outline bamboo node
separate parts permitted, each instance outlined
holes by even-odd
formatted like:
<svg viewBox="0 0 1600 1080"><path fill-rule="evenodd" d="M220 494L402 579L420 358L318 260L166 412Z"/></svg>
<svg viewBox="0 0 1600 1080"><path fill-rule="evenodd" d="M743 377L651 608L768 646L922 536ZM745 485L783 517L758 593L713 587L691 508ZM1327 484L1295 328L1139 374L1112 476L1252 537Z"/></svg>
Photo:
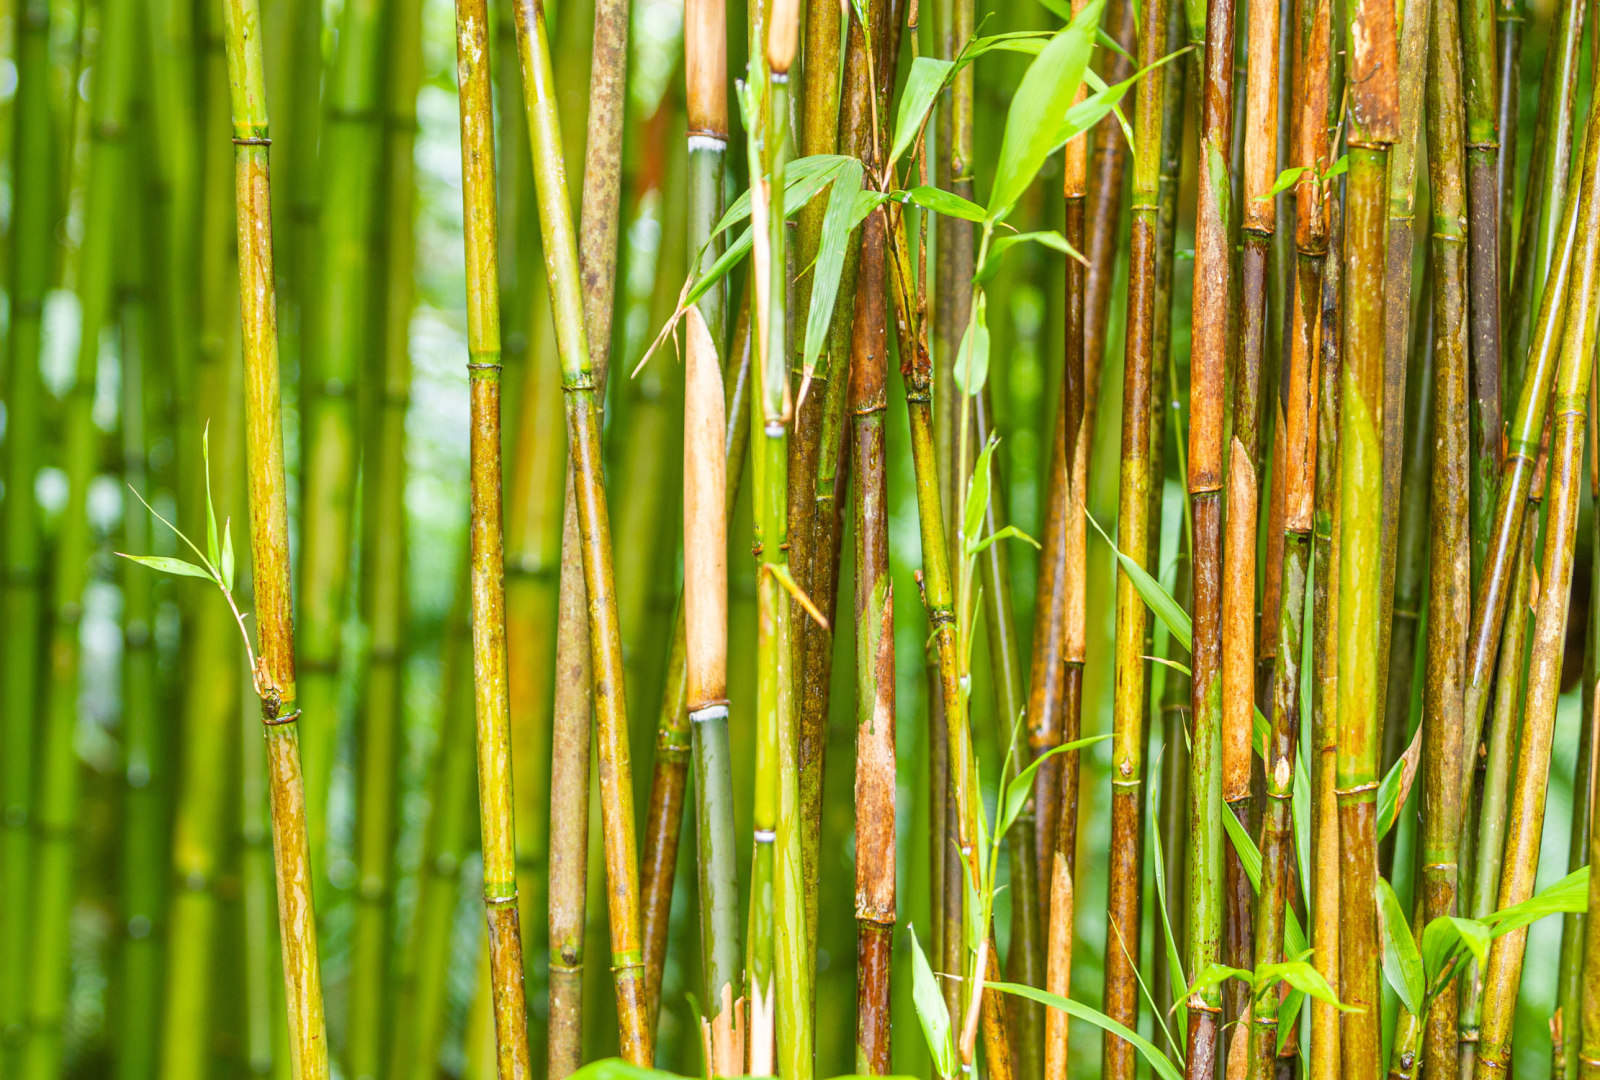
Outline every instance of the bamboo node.
<svg viewBox="0 0 1600 1080"><path fill-rule="evenodd" d="M771 829L754 829L753 836L756 843L763 843L770 844L775 842L776 836L775 830Z"/></svg>
<svg viewBox="0 0 1600 1080"><path fill-rule="evenodd" d="M236 136L231 139L235 146L259 146L266 147L271 145L272 140L268 137L264 136L256 137L241 137Z"/></svg>
<svg viewBox="0 0 1600 1080"><path fill-rule="evenodd" d="M722 701L707 704L690 712L689 717L691 723L696 724L712 720L726 720L730 714L727 701Z"/></svg>
<svg viewBox="0 0 1600 1080"><path fill-rule="evenodd" d="M280 716L264 717L263 724L268 727L284 725L294 723L300 716L302 711L298 708L288 713Z"/></svg>

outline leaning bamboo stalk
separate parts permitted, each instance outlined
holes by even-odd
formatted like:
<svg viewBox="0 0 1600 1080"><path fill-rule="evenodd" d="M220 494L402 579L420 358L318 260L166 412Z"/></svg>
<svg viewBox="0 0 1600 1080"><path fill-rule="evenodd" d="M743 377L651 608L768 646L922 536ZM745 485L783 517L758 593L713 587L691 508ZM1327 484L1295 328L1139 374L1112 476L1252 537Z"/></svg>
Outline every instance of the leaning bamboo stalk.
<svg viewBox="0 0 1600 1080"><path fill-rule="evenodd" d="M258 4L253 0L227 0L224 6L235 154L238 256L245 364L247 465L255 610L259 647L255 678L266 736L282 955L292 1063L302 1080L320 1080L329 1074L307 836L306 795L300 767L297 721L299 712L294 675L294 641L290 609L288 521L280 405L267 148L269 141Z"/></svg>
<svg viewBox="0 0 1600 1080"><path fill-rule="evenodd" d="M696 781L697 852L700 888L702 964L706 994L703 1034L709 1071L716 1076L740 1075L744 1061L736 863L728 737L727 664L727 522L742 460L730 461L728 430L742 428L737 411L730 426L720 353L725 319L724 288L714 286L689 313L686 347L683 625L686 647L682 706L691 722ZM722 179L728 132L726 89L726 13L722 0L697 0L686 7L685 49L691 182L689 225L691 251L706 245L721 209ZM703 255L703 263L716 257L713 247Z"/></svg>
<svg viewBox="0 0 1600 1080"><path fill-rule="evenodd" d="M1428 164L1431 194L1435 392L1427 636L1423 713L1423 784L1421 906L1424 922L1458 912L1457 852L1462 810L1457 777L1462 753L1461 696L1470 595L1470 356L1465 314L1469 285L1464 152L1461 143L1461 57L1454 0L1433 3L1433 38L1429 52L1427 103ZM1456 1063L1456 996L1446 992L1427 1011L1422 1047L1422 1068L1431 1075L1448 1075Z"/></svg>
<svg viewBox="0 0 1600 1080"><path fill-rule="evenodd" d="M1340 826L1341 914L1340 988L1342 1000L1360 1011L1344 1015L1342 1053L1343 1075L1351 1080L1377 1076L1381 1068L1376 881L1377 860L1376 801L1379 731L1378 663L1372 643L1379 635L1381 559L1382 451L1383 444L1384 306L1383 282L1389 148L1399 139L1395 13L1392 5L1363 0L1349 10L1349 162L1344 232L1345 252L1339 472L1340 529L1337 726L1337 788Z"/></svg>
<svg viewBox="0 0 1600 1080"><path fill-rule="evenodd" d="M887 405L887 337L885 280L886 213L880 207L864 223L851 364L852 463L856 546L855 618L857 626L856 875L857 970L856 1072L882 1076L890 1072L890 945L895 919L895 768L893 588L889 573L887 470L884 422Z"/></svg>
<svg viewBox="0 0 1600 1080"><path fill-rule="evenodd" d="M462 0L457 6L464 215L468 293L471 501L470 532L471 596L484 883L498 1075L505 1080L531 1070L515 869L509 710L507 696L501 492L499 287L498 282L496 191L487 12L484 0Z"/></svg>
<svg viewBox="0 0 1600 1080"><path fill-rule="evenodd" d="M9 1075L19 1071L28 989L32 884L30 814L36 784L33 767L42 649L42 529L36 501L16 494L33 490L39 459L43 395L39 361L42 338L42 307L50 281L54 187L49 168L50 148L54 144L50 79L50 4L45 0L30 0L15 7L14 54L17 81L13 110L12 219L7 283L10 317L4 348L7 417L5 481L10 496L4 500L5 618L14 631L6 634L2 645L4 668L3 770L0 789L3 873L0 897L0 1060Z"/></svg>
<svg viewBox="0 0 1600 1080"><path fill-rule="evenodd" d="M1499 186L1501 136L1498 119L1496 0L1462 0L1460 14L1466 153L1467 210L1470 220L1468 268L1472 367L1472 427L1474 456L1471 480L1473 582L1479 579L1488 552L1495 513L1495 490L1500 478L1502 439L1501 368L1501 300L1500 233L1502 193Z"/></svg>
<svg viewBox="0 0 1600 1080"><path fill-rule="evenodd" d="M1238 351L1233 371L1233 434L1227 450L1226 519L1223 556L1221 681L1222 687L1222 799L1229 810L1248 831L1252 820L1252 734L1256 693L1256 555L1265 416L1262 373L1268 354L1269 255L1276 226L1275 201L1270 193L1277 173L1279 6L1276 0L1251 0L1246 4L1248 65L1246 77L1242 223L1244 247L1239 285L1242 302ZM1253 967L1255 896L1236 849L1225 847L1225 963L1240 967ZM1226 989L1228 1019L1242 1018L1248 1000L1247 989L1236 980Z"/></svg>
<svg viewBox="0 0 1600 1080"><path fill-rule="evenodd" d="M522 3L517 7L517 34L544 246L562 364L572 462L571 487L583 557L600 770L614 974L624 1057L639 1064L650 1062L653 1039L648 1027L639 902L638 869L620 635L617 623L610 536L601 463L598 389L585 322L585 299L580 290L578 247L573 229L543 7ZM626 54L625 45L613 51L616 41L625 41L626 0L619 0L616 9L597 7L596 26L612 35L603 54L615 57L611 65L596 64L592 82L602 74L617 80ZM608 228L614 250L615 191L611 190L611 214L585 215L585 237L592 241L592 229ZM586 193L595 175L618 168L615 156L604 170L586 163ZM591 106L591 127L596 126L595 107ZM607 281L611 275L589 265Z"/></svg>
<svg viewBox="0 0 1600 1080"><path fill-rule="evenodd" d="M1551 399L1550 484L1540 592L1534 627L1524 725L1514 776L1504 862L1498 901L1501 908L1523 901L1532 894L1541 834L1563 643L1569 609L1581 474L1588 387L1592 371L1597 296L1600 292L1600 200L1569 197L1569 204L1581 207L1575 277L1569 295L1559 364ZM1484 1012L1474 1076L1481 1079L1500 1074L1509 1064L1511 1027L1528 933L1524 927L1494 939L1485 968ZM1588 127L1580 192L1591 193L1600 181L1600 110L1594 110Z"/></svg>
<svg viewBox="0 0 1600 1080"><path fill-rule="evenodd" d="M1156 382L1156 325L1167 321L1167 311L1157 309L1159 261L1160 173L1167 73L1157 68L1140 80L1136 90L1135 117L1138 146L1133 173L1132 232L1128 293L1117 537L1122 554L1150 570L1159 551L1159 503L1151 494L1164 480L1156 464L1163 411L1152 403L1165 400L1165 387ZM1138 996L1137 974L1140 909L1144 725L1149 670L1145 660L1149 615L1129 576L1119 570L1116 588L1116 689L1113 701L1113 733L1111 859L1107 905L1108 937L1114 936L1121 945L1106 948L1104 1012L1129 1027L1137 1026ZM1139 64L1146 68L1159 60L1166 44L1170 7L1168 0L1144 0L1140 11ZM1047 1078L1061 1080L1067 1075L1066 1014L1051 1009L1047 1016ZM1123 1040L1107 1036L1102 1051L1102 1075L1117 1080L1132 1080L1135 1063L1134 1048ZM1065 996L1071 986L1053 980L1048 988Z"/></svg>
<svg viewBox="0 0 1600 1080"><path fill-rule="evenodd" d="M1224 902L1222 825L1218 816L1223 796L1223 690L1221 678L1223 561L1222 525L1225 373L1229 365L1228 326L1234 285L1229 230L1232 196L1229 168L1232 147L1234 72L1232 50L1235 14L1233 0L1210 0L1206 6L1204 67L1202 76L1200 154L1203 162L1196 221L1191 366L1188 492L1193 524L1193 726L1190 804L1188 969L1198 972L1221 959ZM1220 1061L1221 993L1215 986L1188 995L1186 1075L1191 1080L1210 1075Z"/></svg>

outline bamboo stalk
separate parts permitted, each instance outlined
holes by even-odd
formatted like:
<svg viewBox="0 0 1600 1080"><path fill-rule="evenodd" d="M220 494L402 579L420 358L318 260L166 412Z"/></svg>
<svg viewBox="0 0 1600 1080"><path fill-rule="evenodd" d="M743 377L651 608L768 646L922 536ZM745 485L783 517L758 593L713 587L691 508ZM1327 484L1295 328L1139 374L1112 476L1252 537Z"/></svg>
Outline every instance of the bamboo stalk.
<svg viewBox="0 0 1600 1080"><path fill-rule="evenodd" d="M328 76L324 138L340 152L328 155L322 171L321 216L317 230L315 315L303 336L301 397L305 419L299 609L301 703L307 719L303 743L313 864L319 880L326 880L327 802L343 715L340 705L340 671L354 532L357 477L361 458L356 393L362 382L362 361L373 341L371 238L376 202L370 197L382 163L379 67L382 50L380 0L361 0L345 5L337 38L338 45Z"/></svg>
<svg viewBox="0 0 1600 1080"><path fill-rule="evenodd" d="M1583 1080L1593 1080L1600 1075L1600 933L1585 933L1583 942L1580 1032L1574 1040L1579 1044L1577 1056L1579 1070L1576 1075ZM1591 763L1587 840L1589 866L1600 865L1600 800L1593 797L1594 771ZM1600 879L1591 872L1587 907L1582 917L1589 929L1600 925ZM1593 730L1596 715L1592 712L1582 719L1591 727L1589 738L1591 750L1600 743Z"/></svg>
<svg viewBox="0 0 1600 1080"><path fill-rule="evenodd" d="M1428 163L1432 204L1432 258L1435 391L1429 570L1430 575L1423 713L1423 804L1421 850L1421 908L1424 922L1456 914L1458 906L1457 851L1462 809L1458 777L1462 753L1461 692L1470 597L1470 456L1469 427L1471 362L1465 314L1469 285L1464 154L1461 142L1461 58L1457 6L1446 0L1434 4L1427 98ZM1422 1043L1422 1067L1431 1075L1448 1075L1456 1062L1456 996L1446 992L1428 1009Z"/></svg>
<svg viewBox="0 0 1600 1080"><path fill-rule="evenodd" d="M79 340L73 377L63 403L59 457L68 488L53 551L54 569L49 602L52 610L44 725L34 766L39 772L32 822L31 973L27 1009L28 1031L22 1076L50 1080L61 1070L70 969L68 923L72 902L81 780L75 740L80 689L81 625L93 546L87 492L97 470L99 444L93 416L101 332L111 317L116 266L116 217L121 186L126 182L127 123L135 61L131 2L117 0L102 9L103 43L95 59L90 105L88 163L84 194L84 238L78 257Z"/></svg>
<svg viewBox="0 0 1600 1080"><path fill-rule="evenodd" d="M857 627L856 861L857 976L856 1072L881 1076L890 1073L890 946L895 920L895 716L893 589L889 568L887 467L884 422L887 405L887 331L884 277L886 214L880 207L864 223L850 372L856 552L855 618Z"/></svg>
<svg viewBox="0 0 1600 1080"><path fill-rule="evenodd" d="M1218 811L1223 798L1223 689L1221 676L1223 561L1222 511L1225 374L1229 365L1228 323L1234 287L1228 224L1232 199L1229 177L1232 142L1234 5L1232 0L1210 0L1206 6L1204 72L1202 76L1200 154L1204 164L1199 188L1196 229L1191 363L1188 491L1193 525L1192 777L1190 799L1188 970L1198 972L1221 959L1224 911L1223 836ZM1190 994L1185 1067L1189 1080L1210 1075L1218 1063L1222 1000L1218 987Z"/></svg>
<svg viewBox="0 0 1600 1080"><path fill-rule="evenodd" d="M294 677L294 642L290 609L288 533L277 358L276 309L272 277L270 195L267 160L268 129L258 8L254 0L228 0L224 7L235 148L241 317L244 333L248 475L252 560L259 657L254 675L266 736L283 966L292 1063L302 1080L319 1080L329 1074L306 825L306 793L301 774L296 720L300 715Z"/></svg>
<svg viewBox="0 0 1600 1080"><path fill-rule="evenodd" d="M600 449L598 377L603 370L593 365L589 342L604 343L609 334L587 333L587 300L579 292L579 260L562 162L560 131L543 9L523 2L517 9L517 33L544 245L562 363L572 463L569 501L575 503L586 591L601 781L613 963L624 1056L636 1064L649 1063L652 1046L643 960L632 786L622 667ZM591 138L585 176L585 215L586 272L608 282L614 257L619 150L612 140ZM619 84L626 55L626 0L596 7L597 53L609 61L596 65L591 78L591 131L613 132L621 117ZM606 88L597 104L595 83Z"/></svg>
<svg viewBox="0 0 1600 1080"><path fill-rule="evenodd" d="M1343 206L1336 190L1327 193L1327 254L1323 257L1319 330L1318 438L1312 571L1314 623L1312 717L1312 745L1315 755L1312 772L1312 943L1316 968L1332 986L1338 987L1341 962L1340 877L1340 841L1337 800L1338 596L1340 513L1338 494L1342 350L1343 263ZM1310 1080L1330 1080L1341 1075L1340 1013L1332 1005L1311 1001ZM1319 5L1324 12L1332 5Z"/></svg>
<svg viewBox="0 0 1600 1080"><path fill-rule="evenodd" d="M1495 494L1500 475L1502 439L1501 370L1501 299L1500 234L1502 192L1499 187L1501 136L1498 123L1499 93L1497 86L1496 5L1494 0L1465 0L1460 12L1465 123L1467 200L1470 225L1468 264L1472 366L1472 427L1474 452L1472 474L1472 580L1478 582L1487 558L1495 512Z"/></svg>
<svg viewBox="0 0 1600 1080"><path fill-rule="evenodd" d="M1516 207L1516 151L1518 140L1518 120L1521 107L1521 69L1520 64L1525 6L1521 0L1497 0L1495 18L1497 24L1496 37L1498 48L1496 79L1497 98L1496 125L1499 137L1496 150L1495 187L1499 197L1500 216L1497 237L1499 301L1502 311L1509 298L1510 275L1516 235L1513 218ZM1507 388L1504 384L1505 341L1503 337L1500 343L1502 367L1502 400Z"/></svg>
<svg viewBox="0 0 1600 1080"><path fill-rule="evenodd" d="M1156 325L1168 320L1168 309L1158 309L1158 265L1169 257L1160 247L1160 186L1168 77L1158 68L1142 78L1135 91L1138 152L1135 156L1123 395L1122 454L1117 533L1121 553L1148 569L1155 569L1160 543L1159 490L1164 479L1159 468L1159 434L1165 411L1153 403L1165 400L1164 385L1157 382ZM1137 1026L1141 866L1144 722L1149 671L1145 659L1149 615L1129 576L1119 571L1116 592L1116 690L1113 703L1112 817L1104 1012L1129 1027ZM1146 0L1140 10L1139 64L1145 68L1159 60L1167 43L1171 6L1167 0ZM1132 1045L1108 1035L1102 1050L1102 1074L1109 1078L1131 1080L1136 1062ZM1066 1014L1050 1010L1046 1032L1061 1034L1047 1042L1047 1075L1054 1080L1066 1077ZM1066 995L1071 986L1051 981L1050 990ZM1064 948L1070 955L1070 932ZM1112 934L1120 945L1110 948Z"/></svg>
<svg viewBox="0 0 1600 1080"><path fill-rule="evenodd" d="M43 393L40 370L42 304L50 281L54 189L49 160L54 142L49 79L50 6L46 0L30 0L15 7L14 55L17 83L13 107L12 217L7 285L10 316L4 347L7 414L4 511L5 605L7 625L18 629L4 636L4 715L3 824L3 914L0 923L0 1061L8 1075L20 1075L32 935L31 812L35 801L35 723L39 712L42 626L42 539L37 502L20 494L32 491L39 461Z"/></svg>
<svg viewBox="0 0 1600 1080"><path fill-rule="evenodd" d="M1550 458L1551 475L1540 594L1535 619L1524 726L1512 785L1511 810L1498 903L1503 908L1531 896L1543 823L1544 803L1563 641L1569 607L1580 478L1584 464L1582 446L1595 333L1594 318L1600 274L1600 201L1569 196L1569 205L1582 205L1575 278L1569 295L1560 358L1552 399ZM1491 945L1485 971L1484 1011L1474 1077L1496 1076L1509 1062L1511 1025L1526 945L1526 928L1499 937ZM1580 191L1591 191L1600 180L1600 112L1590 116Z"/></svg>
<svg viewBox="0 0 1600 1080"><path fill-rule="evenodd" d="M389 59L383 121L383 213L374 219L388 222L387 232L374 240L381 254L382 348L371 355L368 376L374 396L366 404L371 422L362 456L365 461L361 598L371 641L358 715L358 814L356 830L357 908L346 1035L347 1059L352 1076L372 1080L386 1073L386 1051L392 1043L390 984L394 868L392 852L399 830L397 776L401 755L401 712L404 700L403 672L407 617L406 482L406 417L410 398L411 362L409 345L415 274L413 150L417 91L421 80L421 18L418 0L407 0L388 11L385 54Z"/></svg>

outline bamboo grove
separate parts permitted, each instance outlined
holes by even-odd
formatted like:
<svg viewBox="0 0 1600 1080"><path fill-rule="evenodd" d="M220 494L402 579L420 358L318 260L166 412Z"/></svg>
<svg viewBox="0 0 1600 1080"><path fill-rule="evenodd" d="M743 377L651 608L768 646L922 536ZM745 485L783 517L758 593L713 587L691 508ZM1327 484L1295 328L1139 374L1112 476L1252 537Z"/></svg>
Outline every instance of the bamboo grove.
<svg viewBox="0 0 1600 1080"><path fill-rule="evenodd" d="M0 0L0 1079L241 1077L372 1080L878 1076L1228 1080L1600 1078L1600 884L1588 872L1600 849L1600 454L1594 373L1600 317L1600 10L1565 0Z"/></svg>

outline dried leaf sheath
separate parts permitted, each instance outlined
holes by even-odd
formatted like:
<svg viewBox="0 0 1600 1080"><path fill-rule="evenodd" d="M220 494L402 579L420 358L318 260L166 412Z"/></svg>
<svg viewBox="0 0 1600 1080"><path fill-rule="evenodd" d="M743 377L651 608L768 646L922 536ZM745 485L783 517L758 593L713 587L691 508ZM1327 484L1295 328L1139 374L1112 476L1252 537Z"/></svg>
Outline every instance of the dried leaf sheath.
<svg viewBox="0 0 1600 1080"><path fill-rule="evenodd" d="M286 477L284 468L267 147L269 143L259 10L254 0L229 0L224 7L235 151L235 185L246 392L247 471L255 611L259 657L255 677L265 728L283 969L291 1051L301 1080L322 1080L329 1072L307 836L306 805L295 720L298 716L295 688Z"/></svg>

